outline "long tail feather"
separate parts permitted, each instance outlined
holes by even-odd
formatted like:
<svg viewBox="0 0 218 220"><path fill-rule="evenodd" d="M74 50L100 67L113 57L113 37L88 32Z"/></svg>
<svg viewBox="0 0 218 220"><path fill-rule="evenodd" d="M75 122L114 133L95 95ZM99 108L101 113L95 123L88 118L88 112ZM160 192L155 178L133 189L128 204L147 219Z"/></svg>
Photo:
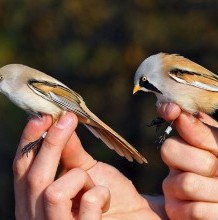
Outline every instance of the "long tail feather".
<svg viewBox="0 0 218 220"><path fill-rule="evenodd" d="M128 145L127 146L126 141L124 142L119 138L117 138L109 131L103 128L95 127L85 124L85 125L96 137L101 139L110 149L114 150L121 156L126 158L127 160L132 162L135 159L138 163L142 164L143 163L147 163L147 160L132 146L128 143Z"/></svg>

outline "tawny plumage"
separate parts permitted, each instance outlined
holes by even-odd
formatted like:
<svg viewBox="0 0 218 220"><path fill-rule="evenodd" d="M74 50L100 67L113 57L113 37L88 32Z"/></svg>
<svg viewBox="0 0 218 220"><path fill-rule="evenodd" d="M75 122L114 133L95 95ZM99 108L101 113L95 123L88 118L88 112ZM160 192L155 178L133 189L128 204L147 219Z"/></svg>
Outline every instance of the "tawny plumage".
<svg viewBox="0 0 218 220"><path fill-rule="evenodd" d="M117 133L103 122L88 109L83 99L80 95L69 88L62 83L52 77L37 70L20 64L11 64L0 68L0 91L8 97L14 103L28 112L35 115L39 115L42 113L52 115L54 121L67 111L73 112L78 116L79 122L83 123L96 137L101 139L108 147L115 150L120 156L125 156L130 162L134 159L140 163L148 162L138 151ZM35 142L29 145L27 149L31 149Z"/></svg>
<svg viewBox="0 0 218 220"><path fill-rule="evenodd" d="M160 103L167 102L175 103L180 106L181 109L197 116L200 111L212 115L218 107L218 76L207 69L184 57L174 54L159 53L155 55L151 56L144 60L135 73L133 94L134 93L140 90L147 92L153 92L157 98L157 107ZM172 129L169 126L164 135L160 137L157 143L161 144ZM151 124L159 126L164 120L153 120Z"/></svg>
<svg viewBox="0 0 218 220"><path fill-rule="evenodd" d="M161 53L151 56L143 61L136 72L134 84L135 84L135 92L139 90L147 92L152 92L156 95L158 100L157 103L158 104L162 102L173 102L177 104L185 111L192 113L197 113L201 111L210 114L214 112L218 107L218 76L205 68L188 59L181 56L174 54L170 54ZM142 82L143 77L146 78L145 82ZM147 88L149 83L150 88L151 89Z"/></svg>

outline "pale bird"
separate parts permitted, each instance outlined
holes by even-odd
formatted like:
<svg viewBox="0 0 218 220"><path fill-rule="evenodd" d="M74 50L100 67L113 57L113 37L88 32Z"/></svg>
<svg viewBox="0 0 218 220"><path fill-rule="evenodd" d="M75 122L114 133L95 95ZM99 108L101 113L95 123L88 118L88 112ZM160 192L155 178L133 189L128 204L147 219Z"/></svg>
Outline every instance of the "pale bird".
<svg viewBox="0 0 218 220"><path fill-rule="evenodd" d="M218 76L200 65L180 55L174 54L158 53L160 54L153 55L144 60L138 68L135 74L133 94L141 90L145 92L153 92L157 98L157 107L160 103L169 102L176 103L184 111L188 112L197 116L200 111L209 114L213 114L218 107ZM151 125L157 124L159 127L159 121L154 120ZM171 130L169 127L166 133L168 134Z"/></svg>
<svg viewBox="0 0 218 220"><path fill-rule="evenodd" d="M73 112L77 115L79 122L83 123L96 137L101 139L110 149L114 149L120 156L125 156L130 162L134 159L140 163L146 163L147 161L138 151L117 133L102 121L88 109L82 97L59 81L44 73L24 65L18 64L10 64L0 68L0 91L10 99L15 104L31 114L41 117L42 114L48 114L52 116L54 122L63 114L67 111ZM33 148L45 137L46 132L40 139L30 143L22 149L24 153L28 153Z"/></svg>

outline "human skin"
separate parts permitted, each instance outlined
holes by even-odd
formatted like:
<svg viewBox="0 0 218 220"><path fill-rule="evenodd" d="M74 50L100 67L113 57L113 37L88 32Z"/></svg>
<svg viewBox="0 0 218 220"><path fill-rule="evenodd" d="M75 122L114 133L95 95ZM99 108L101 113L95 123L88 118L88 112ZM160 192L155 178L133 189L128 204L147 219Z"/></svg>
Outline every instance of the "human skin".
<svg viewBox="0 0 218 220"><path fill-rule="evenodd" d="M178 132L179 136L168 138L164 143L161 149L162 158L169 168L169 174L163 182L163 188L165 200L165 206L167 214L170 219L180 220L203 219L208 219L213 220L217 219L218 213L218 161L217 157L218 153L218 123L206 114L200 113L197 118L190 114L182 112L180 108L176 105L171 103L164 103L159 109L160 115L169 121L174 121L174 125Z"/></svg>
<svg viewBox="0 0 218 220"><path fill-rule="evenodd" d="M49 116L44 116L41 120L37 119L30 120L23 133L14 161L14 178L16 209L16 219L96 219L167 219L164 212L163 199L157 197L141 196L130 181L112 166L95 160L85 151L76 135L75 130L77 123L77 117L71 113L67 113L63 121L71 121L69 124L57 123L51 126L52 121ZM174 125L180 136L168 138L164 143L161 149L161 154L164 161L168 166L170 171L163 183L166 213L172 219L217 219L218 209L217 205L218 191L217 174L218 162L216 156L218 152L217 141L218 140L217 129L212 126L217 126L217 122L206 115L200 114L198 119L189 114L182 112L179 107L171 103L172 104L163 104L159 109L160 115L169 121L174 120ZM49 129L46 137L37 156L32 152L26 157L20 154L21 148L27 143L36 139L47 129ZM62 170L59 178L54 178L60 161L62 165ZM210 127L201 122L202 121L211 125Z"/></svg>
<svg viewBox="0 0 218 220"><path fill-rule="evenodd" d="M45 116L41 119L35 118L29 121L23 132L19 146L13 163L14 177L15 201L16 205L15 212L17 219L27 220L32 219L72 219L87 220L110 219L155 219L165 219L165 215L163 199L159 197L154 198L141 196L137 191L131 181L113 167L109 165L95 160L86 152L82 146L80 141L75 132L77 124L77 118L73 113L68 113L62 116L53 126L51 117ZM48 132L37 155L31 152L26 156L20 153L23 146L30 142L40 137L47 129ZM61 164L61 174L57 179L55 177L60 162Z"/></svg>

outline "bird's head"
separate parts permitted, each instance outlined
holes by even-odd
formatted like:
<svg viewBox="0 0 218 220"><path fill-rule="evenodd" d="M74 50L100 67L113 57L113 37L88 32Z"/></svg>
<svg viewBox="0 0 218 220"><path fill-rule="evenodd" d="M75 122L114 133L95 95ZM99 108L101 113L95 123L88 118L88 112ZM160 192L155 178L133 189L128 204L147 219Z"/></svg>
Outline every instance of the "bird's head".
<svg viewBox="0 0 218 220"><path fill-rule="evenodd" d="M135 74L134 81L134 85L133 94L134 94L139 91L150 92L162 94L158 87L158 83L160 79L160 75L162 71L162 53L158 53L160 54L153 55L144 60L138 68Z"/></svg>
<svg viewBox="0 0 218 220"><path fill-rule="evenodd" d="M9 64L0 68L0 90L2 93L6 93L13 88L15 84L19 84L20 81L24 79L23 74L25 67L24 65L18 64Z"/></svg>

